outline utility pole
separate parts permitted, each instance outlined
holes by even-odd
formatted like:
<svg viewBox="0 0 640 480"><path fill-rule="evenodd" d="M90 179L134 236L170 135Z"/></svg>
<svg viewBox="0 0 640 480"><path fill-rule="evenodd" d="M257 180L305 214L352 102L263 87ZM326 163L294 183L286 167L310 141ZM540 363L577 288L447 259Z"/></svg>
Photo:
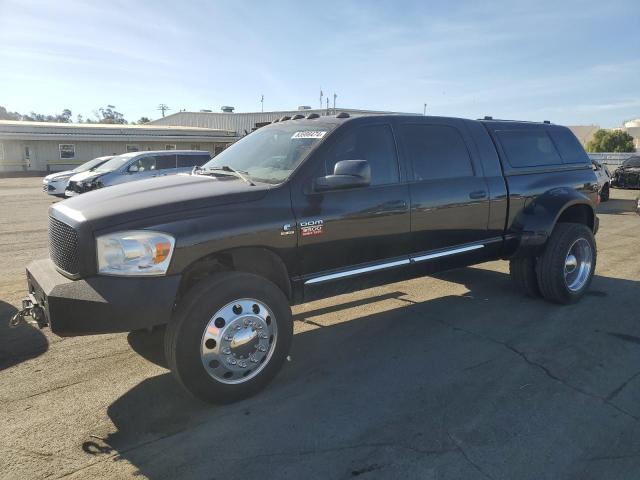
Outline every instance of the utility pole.
<svg viewBox="0 0 640 480"><path fill-rule="evenodd" d="M320 109L322 109L323 105L323 92L321 88L320 90Z"/></svg>
<svg viewBox="0 0 640 480"><path fill-rule="evenodd" d="M333 98L333 112L335 115L336 111L336 101L337 95L334 91Z"/></svg>
<svg viewBox="0 0 640 480"><path fill-rule="evenodd" d="M165 115L165 111L171 110L170 109L170 107L163 103L162 103L158 106L157 110L160 110L162 112L162 116L164 119Z"/></svg>
<svg viewBox="0 0 640 480"><path fill-rule="evenodd" d="M262 93L261 98L261 112L264 112L264 96Z"/></svg>
<svg viewBox="0 0 640 480"><path fill-rule="evenodd" d="M326 101L326 106L327 116L329 113L329 99L327 96Z"/></svg>
<svg viewBox="0 0 640 480"><path fill-rule="evenodd" d="M423 115L425 115L426 117L426 113L427 103L424 103L424 106Z"/></svg>

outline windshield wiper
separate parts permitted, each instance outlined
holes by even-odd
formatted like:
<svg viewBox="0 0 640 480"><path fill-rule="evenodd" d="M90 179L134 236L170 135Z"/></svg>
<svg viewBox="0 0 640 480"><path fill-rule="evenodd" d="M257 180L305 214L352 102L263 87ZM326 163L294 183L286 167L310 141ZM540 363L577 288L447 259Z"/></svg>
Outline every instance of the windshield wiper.
<svg viewBox="0 0 640 480"><path fill-rule="evenodd" d="M224 166L214 167L210 167L206 169L199 168L198 171L213 171L218 170L228 172L241 179L250 185L255 187L255 183L248 178L248 172L240 170L237 170L229 166ZM195 167L194 172L195 174Z"/></svg>

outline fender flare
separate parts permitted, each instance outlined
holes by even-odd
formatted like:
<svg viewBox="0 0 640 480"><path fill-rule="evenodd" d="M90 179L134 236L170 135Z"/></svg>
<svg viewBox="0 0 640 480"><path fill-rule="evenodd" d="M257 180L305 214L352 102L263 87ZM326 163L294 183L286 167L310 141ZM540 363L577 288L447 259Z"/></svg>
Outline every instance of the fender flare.
<svg viewBox="0 0 640 480"><path fill-rule="evenodd" d="M511 228L511 232L521 239L513 257L520 257L536 255L542 251L560 218L568 209L577 205L584 205L588 210L586 221L595 234L597 223L593 204L587 196L573 189L565 188L555 188L544 193L533 200L516 215Z"/></svg>

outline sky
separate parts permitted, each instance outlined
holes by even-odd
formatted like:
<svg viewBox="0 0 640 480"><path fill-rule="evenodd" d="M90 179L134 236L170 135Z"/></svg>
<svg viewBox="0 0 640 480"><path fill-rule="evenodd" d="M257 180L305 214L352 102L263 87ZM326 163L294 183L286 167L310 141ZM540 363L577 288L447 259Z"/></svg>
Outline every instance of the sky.
<svg viewBox="0 0 640 480"><path fill-rule="evenodd" d="M620 126L624 120L640 117L640 0L584 1L426 1L224 1L138 1L0 0L0 104L11 111L53 114L67 108L88 118L101 106L114 105L130 121L161 116L156 107L163 102L172 109L167 113L234 106L237 111L260 111L260 97L264 95L264 111L294 109L301 104L318 107L320 89L332 99L337 93L337 107L422 113L427 102L427 114L477 118L488 114L496 118L547 120L566 125L597 124L603 127Z"/></svg>

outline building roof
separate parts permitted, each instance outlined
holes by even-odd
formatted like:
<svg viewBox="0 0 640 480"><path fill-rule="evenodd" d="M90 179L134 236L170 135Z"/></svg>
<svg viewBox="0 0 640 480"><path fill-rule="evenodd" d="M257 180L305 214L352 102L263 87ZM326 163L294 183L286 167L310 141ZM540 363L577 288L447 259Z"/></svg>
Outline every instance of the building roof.
<svg viewBox="0 0 640 480"><path fill-rule="evenodd" d="M227 140L234 137L234 132L218 129L177 126L153 125L89 124L19 121L0 120L0 139L4 138L22 140L43 140L64 138L68 140L83 140L146 141L160 140L189 141L206 141Z"/></svg>
<svg viewBox="0 0 640 480"><path fill-rule="evenodd" d="M285 116L292 116L298 114L306 115L316 113L322 116L333 115L340 112L345 112L351 114L393 114L399 112L394 112L371 110L347 109L339 108L335 109L300 109L284 111L252 112L231 113L227 112L179 112L154 120L149 124L156 125L179 125L193 127L221 129L233 131L239 136L249 133L261 124L272 122Z"/></svg>
<svg viewBox="0 0 640 480"><path fill-rule="evenodd" d="M596 131L600 129L600 125L577 125L573 126L569 125L568 127L574 134L583 145L586 145L592 138Z"/></svg>

